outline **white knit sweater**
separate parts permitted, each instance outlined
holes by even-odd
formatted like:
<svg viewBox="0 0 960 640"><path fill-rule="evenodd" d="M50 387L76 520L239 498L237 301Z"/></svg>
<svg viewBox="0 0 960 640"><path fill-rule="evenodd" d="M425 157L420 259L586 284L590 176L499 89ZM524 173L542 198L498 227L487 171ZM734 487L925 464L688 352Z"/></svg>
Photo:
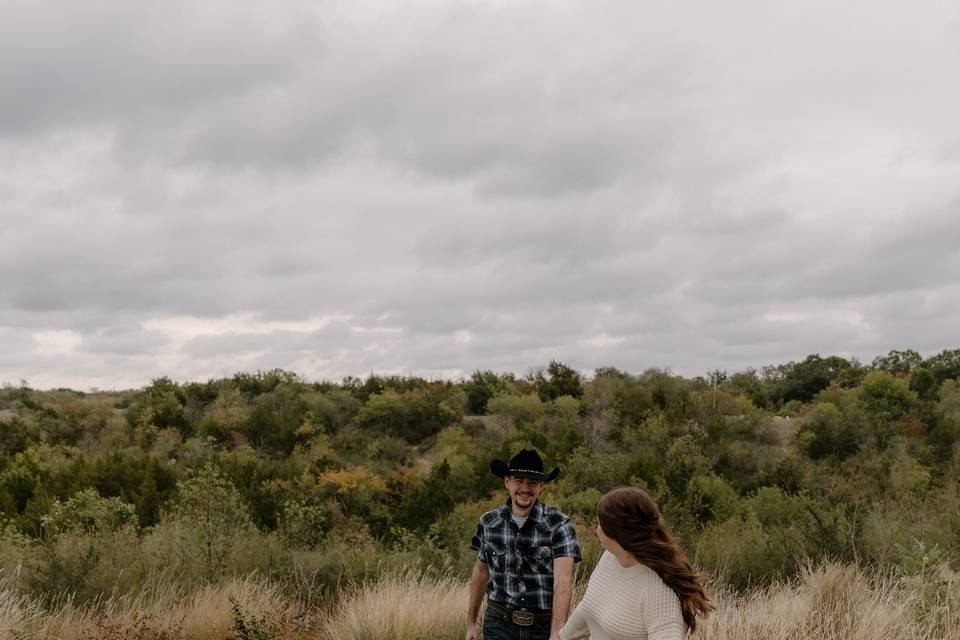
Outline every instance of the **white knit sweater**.
<svg viewBox="0 0 960 640"><path fill-rule="evenodd" d="M613 554L604 552L589 580L587 591L559 633L561 640L570 640L584 637L589 633L590 640L681 640L685 637L687 629L683 620L679 601L676 595L653 570L639 563L630 567L622 567Z"/></svg>

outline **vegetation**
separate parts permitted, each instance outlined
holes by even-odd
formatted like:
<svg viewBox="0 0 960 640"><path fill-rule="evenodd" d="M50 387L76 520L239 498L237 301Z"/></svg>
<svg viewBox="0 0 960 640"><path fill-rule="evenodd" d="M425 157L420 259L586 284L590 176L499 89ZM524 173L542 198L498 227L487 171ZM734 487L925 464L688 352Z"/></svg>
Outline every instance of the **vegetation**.
<svg viewBox="0 0 960 640"><path fill-rule="evenodd" d="M543 495L573 516L585 551L583 578L600 552L592 527L597 500L609 487L640 484L656 496L696 562L713 577L713 588L724 604L703 637L740 637L723 625L783 602L802 621L827 581L867 608L884 606L901 633L874 630L873 637L934 637L932 629L956 629L954 573L960 564L960 349L925 358L907 349L878 357L869 365L831 355L733 374L719 370L690 380L656 368L637 374L604 367L588 377L557 361L522 377L480 370L461 382L378 376L317 383L280 370L187 384L162 378L139 390L87 393L8 386L0 389L0 613L1 629L25 629L26 637L69 637L67 622L91 637L215 637L195 624L191 606L216 608L208 617L217 637L284 637L305 631L346 638L376 637L364 621L388 619L367 610L396 589L396 606L410 612L388 637L459 637L460 610L449 618L417 608L443 601L453 611L474 557L467 545L479 514L503 500L502 484L489 471L489 460L532 446L565 472ZM814 629L809 620L782 632L766 626L763 637L869 637ZM415 624L430 619L429 634Z"/></svg>

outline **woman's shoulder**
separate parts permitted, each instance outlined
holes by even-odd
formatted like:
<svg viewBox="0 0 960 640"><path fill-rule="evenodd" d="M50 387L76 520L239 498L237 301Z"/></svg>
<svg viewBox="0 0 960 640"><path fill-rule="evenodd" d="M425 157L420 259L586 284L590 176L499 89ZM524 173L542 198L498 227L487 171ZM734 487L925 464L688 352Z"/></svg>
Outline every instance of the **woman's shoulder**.
<svg viewBox="0 0 960 640"><path fill-rule="evenodd" d="M591 582L595 578L604 582L612 581L618 583L624 587L634 588L655 593L674 594L673 590L664 582L657 572L642 562L638 562L628 567L623 567L614 554L605 550L598 561L591 577Z"/></svg>
<svg viewBox="0 0 960 640"><path fill-rule="evenodd" d="M655 586L669 588L657 572L649 566L639 561L638 564L633 568L635 569L634 573L641 579Z"/></svg>
<svg viewBox="0 0 960 640"><path fill-rule="evenodd" d="M596 570L606 573L613 573L619 575L624 573L624 569L614 554L608 551L604 550L596 566Z"/></svg>
<svg viewBox="0 0 960 640"><path fill-rule="evenodd" d="M655 570L640 562L637 569L638 582L642 585L642 590L645 595L646 605L662 615L676 616L680 611L679 599L676 593L661 577Z"/></svg>
<svg viewBox="0 0 960 640"><path fill-rule="evenodd" d="M606 586L612 583L623 583L624 576L622 568L614 555L608 551L603 551L592 571L589 580L589 584L596 589L602 585Z"/></svg>
<svg viewBox="0 0 960 640"><path fill-rule="evenodd" d="M594 570L593 575L601 579L617 581L623 585L645 586L649 583L654 584L662 581L655 571L640 562L624 567L613 553L605 550L598 561Z"/></svg>
<svg viewBox="0 0 960 640"><path fill-rule="evenodd" d="M630 569L635 582L646 591L656 594L671 595L675 596L675 592L671 589L656 571L644 563L641 562Z"/></svg>

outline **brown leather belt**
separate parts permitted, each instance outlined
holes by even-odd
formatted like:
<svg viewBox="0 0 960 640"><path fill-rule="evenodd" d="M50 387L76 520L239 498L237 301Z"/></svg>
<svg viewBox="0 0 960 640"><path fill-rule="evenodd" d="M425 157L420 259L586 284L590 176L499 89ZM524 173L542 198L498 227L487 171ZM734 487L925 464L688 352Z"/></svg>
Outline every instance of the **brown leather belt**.
<svg viewBox="0 0 960 640"><path fill-rule="evenodd" d="M550 624L552 620L552 612L548 611L540 610L536 612L532 612L509 608L502 604L488 599L487 604L488 609L519 626L531 626L535 624Z"/></svg>

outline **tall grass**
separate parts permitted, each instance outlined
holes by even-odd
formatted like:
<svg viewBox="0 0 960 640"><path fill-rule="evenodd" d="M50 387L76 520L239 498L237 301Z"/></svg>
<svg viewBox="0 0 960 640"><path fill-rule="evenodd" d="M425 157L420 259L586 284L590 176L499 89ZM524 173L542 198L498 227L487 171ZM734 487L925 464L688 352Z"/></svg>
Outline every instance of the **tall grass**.
<svg viewBox="0 0 960 640"><path fill-rule="evenodd" d="M908 579L866 574L855 566L827 564L815 569L806 568L797 580L740 595L725 591L713 594L718 609L703 621L694 636L695 640L847 640L960 640L960 585L933 575Z"/></svg>
<svg viewBox="0 0 960 640"><path fill-rule="evenodd" d="M409 572L391 573L340 590L336 602L319 611L305 609L303 595L293 594L266 580L251 578L202 587L186 594L157 585L134 596L111 597L98 602L75 606L68 597L46 607L0 584L0 640L92 640L151 640L249 638L339 640L458 640L463 637L468 594L466 584L454 578ZM960 640L960 582L948 571L909 578L869 574L854 566L829 564L804 570L796 580L743 594L723 589L712 591L717 610L701 622L692 640ZM238 632L237 612L256 627L257 635Z"/></svg>
<svg viewBox="0 0 960 640"><path fill-rule="evenodd" d="M0 585L0 640L100 640L172 640L182 638L198 640L222 640L234 633L236 614L233 603L249 615L263 621L276 638L300 637L311 625L307 615L280 591L279 587L265 581L251 578L202 587L187 595L156 585L133 596L110 597L99 602L77 605L67 596L47 607L42 607L37 603Z"/></svg>
<svg viewBox="0 0 960 640"><path fill-rule="evenodd" d="M466 612L468 603L467 585L451 577L430 577L425 574L386 575L366 585L356 585L347 589L334 609L325 614L320 625L320 637L326 640L419 640L429 638L433 640L460 640L464 637Z"/></svg>

